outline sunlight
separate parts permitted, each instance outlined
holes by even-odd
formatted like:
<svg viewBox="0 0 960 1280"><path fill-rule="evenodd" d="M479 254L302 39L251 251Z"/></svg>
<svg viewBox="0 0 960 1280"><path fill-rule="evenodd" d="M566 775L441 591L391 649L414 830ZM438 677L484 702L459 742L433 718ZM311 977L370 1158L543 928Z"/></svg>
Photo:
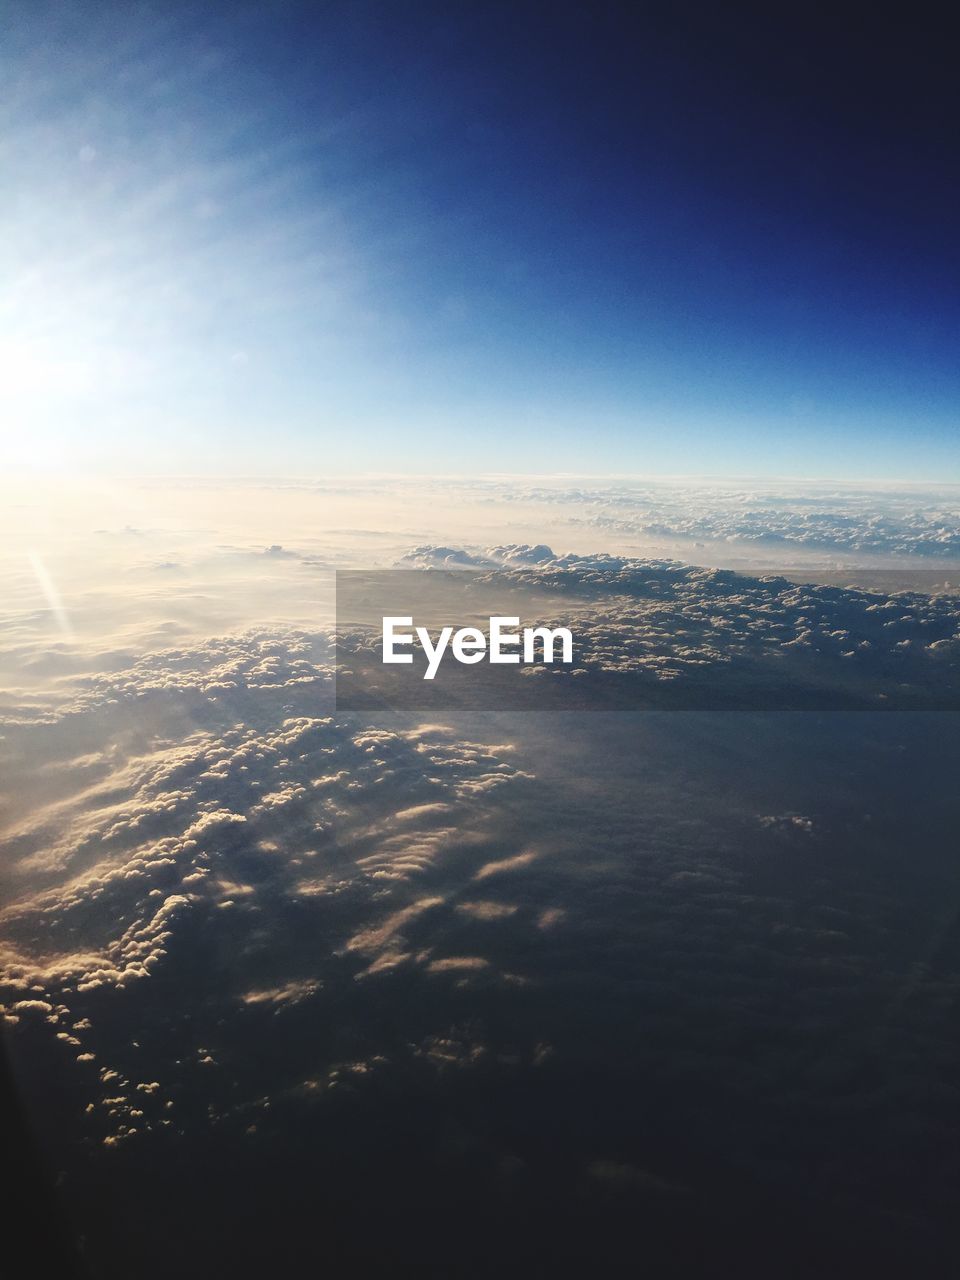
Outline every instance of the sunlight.
<svg viewBox="0 0 960 1280"><path fill-rule="evenodd" d="M51 576L37 553L32 552L27 555L38 584L50 611L65 640L74 640L74 633L67 613L58 590Z"/></svg>

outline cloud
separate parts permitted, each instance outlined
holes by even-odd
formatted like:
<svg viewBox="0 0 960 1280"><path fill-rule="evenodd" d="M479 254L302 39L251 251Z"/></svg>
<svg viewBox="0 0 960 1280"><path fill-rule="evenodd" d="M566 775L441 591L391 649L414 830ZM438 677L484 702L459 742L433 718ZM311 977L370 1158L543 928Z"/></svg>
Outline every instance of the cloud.
<svg viewBox="0 0 960 1280"><path fill-rule="evenodd" d="M294 624L160 631L170 592L165 576L149 631L79 656L53 653L2 732L10 805L4 820L2 991L12 1053L55 1118L66 1194L109 1204L157 1247L190 1215L200 1245L269 1212L277 1238L303 1243L304 1203L348 1224L376 1215L393 1250L403 1225L421 1234L424 1202L444 1213L467 1186L472 1218L556 1224L585 1211L646 1238L669 1213L671 1237L755 1227L759 1199L788 1231L829 1211L882 1254L892 1221L914 1223L921 1253L954 1198L939 1157L959 1140L948 1097L956 1058L944 1030L955 993L950 969L957 740L950 716L515 716L457 709L438 717L333 715L330 630L305 626L285 593L274 614ZM574 496L510 498L493 483L469 489L475 500L515 505L517 529L506 530L501 507L464 545L475 569L504 569L567 594L607 674L636 673L664 683L766 663L768 651L893 679L949 680L956 642L955 602L946 597L844 589L707 570L626 552L554 555L547 507L565 530L600 539L601 525L572 525L571 512L592 519L593 485ZM423 561L462 562L454 536L425 517L411 535L377 542L386 564L415 542ZM230 572L313 573L305 558L262 556L232 556ZM280 529L248 533L251 546L299 545ZM629 496L612 485L603 500L633 519ZM563 1261L559 1235L537 1228L537 1242ZM817 1187L808 1181L810 1150L818 1151Z"/></svg>
<svg viewBox="0 0 960 1280"><path fill-rule="evenodd" d="M240 998L244 1005L266 1005L280 1007L298 1003L312 995L319 989L319 984L307 980L288 982L287 984L273 988L247 991Z"/></svg>
<svg viewBox="0 0 960 1280"><path fill-rule="evenodd" d="M528 850L509 857L489 862L476 871L474 880L484 880L519 870L530 865L539 856L535 850Z"/></svg>
<svg viewBox="0 0 960 1280"><path fill-rule="evenodd" d="M493 901L471 901L458 903L457 909L460 913L477 920L498 920L507 918L516 912L517 908L514 904Z"/></svg>
<svg viewBox="0 0 960 1280"><path fill-rule="evenodd" d="M537 687L555 691L565 686L573 697L585 697L591 687L613 707L652 706L834 707L960 706L960 595L838 585L688 566L677 562L609 555L555 554L549 547L521 544L489 548L485 558L508 568L478 574L470 583L479 609L494 588L514 602L509 606L548 626L569 626L575 637L575 665L517 669L530 688L519 688L517 680L498 692L499 669L481 667L470 679L490 681L489 701L494 705L536 705ZM373 633L355 638L357 653L375 652L379 638ZM416 602L420 581L426 591L432 579L412 579L408 600ZM450 583L451 605L463 595L458 583Z"/></svg>
<svg viewBox="0 0 960 1280"><path fill-rule="evenodd" d="M446 865L485 856L498 815L489 798L498 789L522 786L526 776L499 748L464 738L448 726L407 724L391 729L328 716L284 715L288 698L303 700L318 675L314 663L302 681L307 641L292 632L288 644L257 634L153 655L101 682L53 720L15 727L26 753L41 734L52 759L69 759L79 728L99 745L86 756L99 761L127 705L161 697L179 715L200 692L228 684L242 696L250 721L235 719L240 704L232 701L210 726L117 755L111 769L52 805L36 809L9 832L8 892L0 916L0 1000L11 1027L49 1019L51 1036L82 1067L102 1062L97 1084L85 1084L93 1129L110 1149L170 1127L179 1060L213 1071L223 1058L209 1043L188 1057L173 1030L169 1053L151 1057L154 1076L141 1081L112 1033L112 1003L142 986L161 1018L177 1026L176 998L200 954L212 946L235 958L217 979L218 995L236 1016L291 1015L325 993L407 964L440 976L486 968L487 961L436 955L414 937L432 908L449 909ZM249 701L250 693L279 688L281 700ZM304 932L285 929L290 912L305 914Z"/></svg>
<svg viewBox="0 0 960 1280"><path fill-rule="evenodd" d="M960 501L956 486L915 486L911 487L799 483L787 481L746 485L733 482L641 481L571 486L559 481L548 485L506 480L463 482L464 493L483 492L488 500L515 506L540 506L557 511L568 510L567 525L589 529L600 535L684 544L723 544L758 555L837 552L860 557L900 557L920 562L956 562L960 557Z"/></svg>

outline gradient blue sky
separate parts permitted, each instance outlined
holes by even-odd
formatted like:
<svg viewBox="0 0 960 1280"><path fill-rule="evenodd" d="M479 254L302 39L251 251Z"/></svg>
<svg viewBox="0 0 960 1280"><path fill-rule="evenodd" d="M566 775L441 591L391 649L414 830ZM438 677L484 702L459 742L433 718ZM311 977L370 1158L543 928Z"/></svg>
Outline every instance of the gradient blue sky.
<svg viewBox="0 0 960 1280"><path fill-rule="evenodd" d="M960 298L955 212L960 194L952 127L959 107L946 37L917 19L845 23L813 6L790 18L742 5L118 4L3 4L0 247L0 391L5 441L15 464L168 471L528 471L755 474L960 480Z"/></svg>

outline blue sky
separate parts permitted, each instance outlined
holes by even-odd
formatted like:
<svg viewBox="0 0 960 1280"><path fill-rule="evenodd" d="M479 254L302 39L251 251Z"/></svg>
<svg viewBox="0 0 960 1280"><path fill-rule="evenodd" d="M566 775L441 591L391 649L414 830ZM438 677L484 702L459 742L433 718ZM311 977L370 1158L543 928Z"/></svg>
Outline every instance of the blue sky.
<svg viewBox="0 0 960 1280"><path fill-rule="evenodd" d="M532 471L760 474L960 480L957 252L950 216L960 192L948 125L958 106L946 54L910 27L862 28L702 8L544 5L79 5L5 6L1 168L0 267L9 283L0 306L3 424L15 463L161 471Z"/></svg>

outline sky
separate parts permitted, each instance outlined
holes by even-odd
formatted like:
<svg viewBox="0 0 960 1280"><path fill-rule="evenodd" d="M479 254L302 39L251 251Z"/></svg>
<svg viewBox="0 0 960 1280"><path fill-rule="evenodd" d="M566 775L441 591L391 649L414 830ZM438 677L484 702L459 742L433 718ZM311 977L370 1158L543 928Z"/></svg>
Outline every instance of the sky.
<svg viewBox="0 0 960 1280"><path fill-rule="evenodd" d="M846 19L814 5L772 15L750 5L304 4L1 4L0 182L0 425L7 468L175 473L554 472L960 480L959 258L952 218L960 186L951 126L960 105L946 36L919 17Z"/></svg>

